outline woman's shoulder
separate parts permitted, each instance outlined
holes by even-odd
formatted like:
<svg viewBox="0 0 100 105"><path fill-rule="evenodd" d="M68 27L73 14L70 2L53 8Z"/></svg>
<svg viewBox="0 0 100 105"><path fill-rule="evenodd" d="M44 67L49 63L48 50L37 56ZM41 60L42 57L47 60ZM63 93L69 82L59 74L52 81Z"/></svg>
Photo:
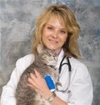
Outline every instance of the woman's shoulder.
<svg viewBox="0 0 100 105"><path fill-rule="evenodd" d="M73 57L72 58L71 56L70 61L72 65L73 66L78 67L79 66L86 67L86 65L80 60Z"/></svg>
<svg viewBox="0 0 100 105"><path fill-rule="evenodd" d="M21 59L29 60L34 59L35 55L34 57L34 54L29 54L27 55L26 55L20 58Z"/></svg>
<svg viewBox="0 0 100 105"><path fill-rule="evenodd" d="M18 59L16 63L16 67L20 67L21 64L21 67L25 67L30 65L34 60L35 58L34 54L30 54L26 55Z"/></svg>
<svg viewBox="0 0 100 105"><path fill-rule="evenodd" d="M19 58L17 62L23 61L28 62L34 60L35 58L34 54L29 54L24 56L20 58Z"/></svg>
<svg viewBox="0 0 100 105"><path fill-rule="evenodd" d="M77 77L80 77L81 75L81 78L87 78L85 77L89 76L89 72L87 66L80 60L76 59L72 57L70 60L72 68L73 73L77 73Z"/></svg>

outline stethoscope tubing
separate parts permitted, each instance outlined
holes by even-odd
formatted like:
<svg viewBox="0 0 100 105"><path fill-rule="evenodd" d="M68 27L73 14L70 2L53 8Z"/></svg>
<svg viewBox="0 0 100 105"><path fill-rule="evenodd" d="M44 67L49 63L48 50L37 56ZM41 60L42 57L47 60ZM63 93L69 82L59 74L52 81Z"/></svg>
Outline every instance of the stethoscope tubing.
<svg viewBox="0 0 100 105"><path fill-rule="evenodd" d="M59 91L64 93L65 92L69 92L70 83L71 77L71 70L72 72L71 64L69 58L69 57L64 56L61 61L59 68L59 75L61 73L62 67L63 65L67 64L68 65L69 73L69 81L67 89L63 90L59 90ZM67 63L63 63L64 59L67 59Z"/></svg>

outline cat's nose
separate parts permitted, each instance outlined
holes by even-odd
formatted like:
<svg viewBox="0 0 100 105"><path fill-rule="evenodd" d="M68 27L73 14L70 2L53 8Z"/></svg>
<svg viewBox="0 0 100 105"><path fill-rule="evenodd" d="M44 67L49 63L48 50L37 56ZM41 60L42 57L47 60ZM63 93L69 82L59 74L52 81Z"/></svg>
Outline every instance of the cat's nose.
<svg viewBox="0 0 100 105"><path fill-rule="evenodd" d="M56 60L57 60L56 56L55 59Z"/></svg>

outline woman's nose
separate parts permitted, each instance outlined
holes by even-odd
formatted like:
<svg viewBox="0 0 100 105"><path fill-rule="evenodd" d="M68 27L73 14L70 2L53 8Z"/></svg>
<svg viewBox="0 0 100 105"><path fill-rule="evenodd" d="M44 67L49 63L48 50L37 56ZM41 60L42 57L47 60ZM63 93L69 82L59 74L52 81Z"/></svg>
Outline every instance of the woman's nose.
<svg viewBox="0 0 100 105"><path fill-rule="evenodd" d="M54 32L53 35L54 38L57 38L58 36L58 32Z"/></svg>

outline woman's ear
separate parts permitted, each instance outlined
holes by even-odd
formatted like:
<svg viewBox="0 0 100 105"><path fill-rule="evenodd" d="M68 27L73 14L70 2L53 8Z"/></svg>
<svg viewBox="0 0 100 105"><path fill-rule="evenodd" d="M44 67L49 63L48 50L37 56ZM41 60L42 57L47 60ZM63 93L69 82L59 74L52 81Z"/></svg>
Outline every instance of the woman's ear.
<svg viewBox="0 0 100 105"><path fill-rule="evenodd" d="M37 51L39 54L43 52L43 46L40 44L38 44L37 49Z"/></svg>

